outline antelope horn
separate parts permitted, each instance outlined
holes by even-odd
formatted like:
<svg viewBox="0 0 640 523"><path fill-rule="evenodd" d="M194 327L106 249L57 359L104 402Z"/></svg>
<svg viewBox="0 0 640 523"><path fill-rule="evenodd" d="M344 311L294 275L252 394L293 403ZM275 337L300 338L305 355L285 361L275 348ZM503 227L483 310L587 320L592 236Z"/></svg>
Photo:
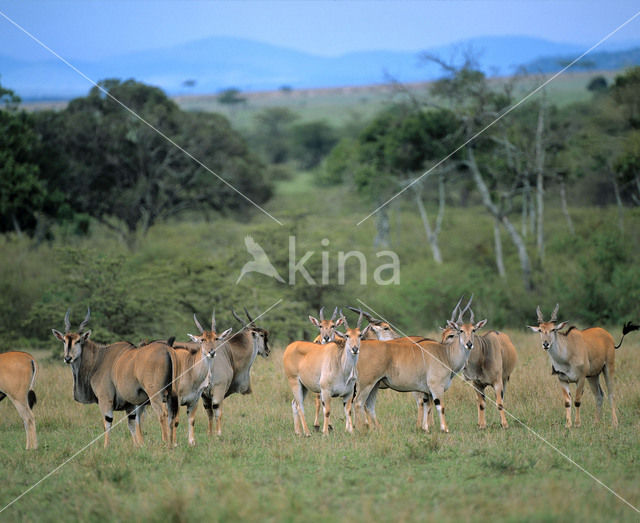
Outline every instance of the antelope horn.
<svg viewBox="0 0 640 523"><path fill-rule="evenodd" d="M65 329L65 333L66 333L70 332L71 328L69 316L70 316L70 309L68 309L65 315L64 319Z"/></svg>
<svg viewBox="0 0 640 523"><path fill-rule="evenodd" d="M470 323L473 324L474 324L474 313L472 309L470 309Z"/></svg>
<svg viewBox="0 0 640 523"><path fill-rule="evenodd" d="M557 316L559 309L559 303L557 303L552 313L550 320L552 322L556 322L557 320Z"/></svg>
<svg viewBox="0 0 640 523"><path fill-rule="evenodd" d="M465 307L459 314L457 322L459 325L462 321L463 323L463 317L466 312L470 307L473 298L473 294L472 294L469 301Z"/></svg>
<svg viewBox="0 0 640 523"><path fill-rule="evenodd" d="M211 329L214 333L216 330L215 311L215 306L213 309L213 310L211 322Z"/></svg>
<svg viewBox="0 0 640 523"><path fill-rule="evenodd" d="M196 326L202 335L203 332L204 334L204 330L200 324L195 313L194 314L194 321Z"/></svg>
<svg viewBox="0 0 640 523"><path fill-rule="evenodd" d="M247 307L243 307L246 315L250 322L251 323L253 323L253 320L249 314L247 309L245 308Z"/></svg>
<svg viewBox="0 0 640 523"><path fill-rule="evenodd" d="M338 310L338 309L337 305L334 309L331 319L331 321L335 321Z"/></svg>
<svg viewBox="0 0 640 523"><path fill-rule="evenodd" d="M453 322L454 322L456 310L457 311L464 296L463 294L454 308L452 312L451 318L450 321Z"/></svg>
<svg viewBox="0 0 640 523"><path fill-rule="evenodd" d="M344 322L345 329L349 329L349 328L348 324L347 319L344 315L341 309L340 311L340 315L343 319L343 324Z"/></svg>
<svg viewBox="0 0 640 523"><path fill-rule="evenodd" d="M537 318L539 323L544 323L543 315L539 306L539 304L536 309Z"/></svg>
<svg viewBox="0 0 640 523"><path fill-rule="evenodd" d="M354 312L358 313L363 314L366 319L371 323L376 323L380 321L376 319L372 316L372 315L360 309L350 306L347 307Z"/></svg>
<svg viewBox="0 0 640 523"><path fill-rule="evenodd" d="M320 309L319 313L319 317L320 321L324 321L324 317L323 310L324 312L324 307L323 305Z"/></svg>
<svg viewBox="0 0 640 523"><path fill-rule="evenodd" d="M358 321L356 327L356 329L360 329L361 324L363 316L363 312L361 310L359 316Z"/></svg>
<svg viewBox="0 0 640 523"><path fill-rule="evenodd" d="M232 314L236 320L242 324L244 327L244 321L237 315L233 309L231 309Z"/></svg>
<svg viewBox="0 0 640 523"><path fill-rule="evenodd" d="M84 319L81 323L79 327L78 332L82 332L84 328L87 324L90 318L90 308L88 307L87 313Z"/></svg>

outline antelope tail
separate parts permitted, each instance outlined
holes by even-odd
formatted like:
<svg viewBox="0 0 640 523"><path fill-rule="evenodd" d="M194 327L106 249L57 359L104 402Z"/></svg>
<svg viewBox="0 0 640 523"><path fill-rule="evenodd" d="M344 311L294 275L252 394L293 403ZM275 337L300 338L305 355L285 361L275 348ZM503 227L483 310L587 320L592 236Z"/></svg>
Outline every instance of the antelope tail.
<svg viewBox="0 0 640 523"><path fill-rule="evenodd" d="M170 375L168 376L169 382L167 400L167 407L170 414L175 420L179 409L179 402L177 394L178 385L177 382L178 377L177 374L177 368L174 351L169 351L168 353L170 368L171 366Z"/></svg>
<svg viewBox="0 0 640 523"><path fill-rule="evenodd" d="M32 370L32 377L27 397L29 407L31 410L37 402L37 398L33 388L38 370L37 364L36 364L35 360L31 360Z"/></svg>
<svg viewBox="0 0 640 523"><path fill-rule="evenodd" d="M620 341L616 346L615 344L615 349L617 349L622 345L625 335L632 331L639 330L640 326L634 324L630 321L623 325L622 336L621 340Z"/></svg>

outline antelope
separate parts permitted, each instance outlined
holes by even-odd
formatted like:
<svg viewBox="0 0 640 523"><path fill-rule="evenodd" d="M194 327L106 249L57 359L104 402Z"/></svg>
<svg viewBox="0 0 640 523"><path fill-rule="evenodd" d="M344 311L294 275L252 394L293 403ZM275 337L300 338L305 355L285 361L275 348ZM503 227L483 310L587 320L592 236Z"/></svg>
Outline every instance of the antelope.
<svg viewBox="0 0 640 523"><path fill-rule="evenodd" d="M357 313L363 313L371 326L366 339L374 340L387 341L393 340L416 341L427 340L428 338L417 336L403 336L397 333L388 322L374 317L358 308L348 306L349 309ZM430 400L429 396L418 392L412 392L415 399L418 413L416 425L418 429L422 428L424 414L426 409L428 409L429 416L432 416L430 408ZM384 389L388 388L385 384L379 384L378 389Z"/></svg>
<svg viewBox="0 0 640 523"><path fill-rule="evenodd" d="M354 329L349 328L346 318L342 317L346 330L341 339L337 339L322 346L311 342L295 341L288 345L283 356L284 372L293 394L292 407L295 434L301 435L301 426L305 436L311 436L304 416L304 399L308 390L320 394L323 408L324 420L322 433L326 436L329 432L330 402L332 397L341 397L343 401L347 432L352 432L351 407L357 375L356 369L361 341L369 328L368 326L361 332L360 327L363 315L361 313Z"/></svg>
<svg viewBox="0 0 640 523"><path fill-rule="evenodd" d="M173 383L176 379L176 367L174 351L165 343L156 341L137 348L129 342L119 342L109 345L98 344L90 340L91 330L83 331L90 318L90 309L76 332L71 332L68 310L65 316L65 333L52 329L54 336L64 343L64 362L71 366L74 383L74 399L82 404L98 403L103 419L105 435L104 448L108 447L114 411L124 410L127 414L129 429L135 446L140 447L144 444L140 423L142 412L149 403L158 416L163 440L170 446L173 439L173 419L177 411L178 403ZM163 408L163 402L167 403L168 409Z"/></svg>
<svg viewBox="0 0 640 523"><path fill-rule="evenodd" d="M215 361L211 378L208 385L202 393L203 404L209 418L208 429L209 436L213 433L213 420L215 414L216 426L216 435L220 436L222 432L222 403L225 398L234 393L251 394L250 371L257 354L266 358L270 353L268 342L268 331L257 326L245 307L245 313L249 321L246 325L232 310L234 317L243 324L243 328L227 339L216 349Z"/></svg>
<svg viewBox="0 0 640 523"><path fill-rule="evenodd" d="M38 365L34 358L28 353L19 351L12 351L0 354L0 401L6 397L10 399L22 420L26 433L26 450L38 449L35 419L32 409L36 402L36 395L33 388L38 370Z"/></svg>
<svg viewBox="0 0 640 523"><path fill-rule="evenodd" d="M432 398L439 415L441 432L450 432L445 417L445 409L442 401L444 393L449 387L454 375L460 372L466 364L472 349L458 344L448 345L425 339L419 341L398 339L390 341L363 341L360 348L361 356L358 366L358 390L355 400L356 420L359 413L364 416L369 425L379 426L375 413L375 399L381 383L392 389L401 392L419 392ZM429 431L429 408L423 414L421 426L425 431Z"/></svg>
<svg viewBox="0 0 640 523"><path fill-rule="evenodd" d="M610 333L599 327L595 327L582 330L572 326L565 333L559 332L567 325L568 321L556 322L560 304L556 304L549 321L545 323L539 305L536 310L538 322L538 326L528 326L531 330L540 334L543 350L548 353L552 366L552 374L557 374L562 390L565 408L566 428L572 427L571 410L571 393L569 385L576 382L574 405L575 409L575 427L581 426L580 407L586 378L596 399L596 423L600 421L603 399L603 391L600 384L600 374L604 374L612 415L612 424L614 428L618 426L614 397L615 350L621 346L626 334L640 328L630 322L624 324L621 341L616 346Z"/></svg>
<svg viewBox="0 0 640 523"><path fill-rule="evenodd" d="M177 392L179 400L179 404L187 406L188 430L188 442L189 446L195 446L195 417L197 404L204 390L209 384L214 363L214 358L217 347L228 337L232 330L230 327L219 335L216 332L215 308L211 320L211 330L207 331L203 329L195 313L193 318L200 335L187 334L195 346L188 345L173 344L178 370L178 379ZM176 446L176 429L178 425L178 413L174 420L173 445Z"/></svg>
<svg viewBox="0 0 640 523"><path fill-rule="evenodd" d="M336 320L338 308L336 306L330 320L325 320L323 315L324 307L321 307L319 314L319 320L309 314L309 319L312 324L320 329L320 332L313 341L314 343L325 344L332 341L337 338L342 339L341 334L335 328L343 324L343 319L342 315ZM316 394L315 399L315 407L314 428L315 432L320 430L319 419L319 415L321 407L321 399L319 394Z"/></svg>
<svg viewBox="0 0 640 523"><path fill-rule="evenodd" d="M474 312L470 308L470 318L469 323L463 323L464 313L470 306L473 295L464 310L460 312L457 321L449 320L442 334L442 344L458 343L470 350L470 355L463 372L465 379L472 382L475 390L477 399L478 426L481 430L486 428L485 407L485 396L484 391L487 386L493 387L496 395L496 402L503 428L507 428L508 424L504 411L504 395L508 381L517 361L517 352L509 337L504 333L493 330L483 335L476 335L477 331L486 325L487 319L474 323Z"/></svg>

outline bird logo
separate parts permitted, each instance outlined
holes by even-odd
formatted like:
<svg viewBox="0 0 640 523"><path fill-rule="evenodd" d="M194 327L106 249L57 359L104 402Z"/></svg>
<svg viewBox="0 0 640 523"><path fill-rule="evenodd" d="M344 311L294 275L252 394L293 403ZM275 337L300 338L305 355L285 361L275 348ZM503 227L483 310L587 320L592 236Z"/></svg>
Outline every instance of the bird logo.
<svg viewBox="0 0 640 523"><path fill-rule="evenodd" d="M236 282L237 285L246 273L257 272L273 278L282 283L287 283L279 274L271 263L263 248L250 236L246 236L244 241L247 251L254 259L246 263L242 268L241 273Z"/></svg>

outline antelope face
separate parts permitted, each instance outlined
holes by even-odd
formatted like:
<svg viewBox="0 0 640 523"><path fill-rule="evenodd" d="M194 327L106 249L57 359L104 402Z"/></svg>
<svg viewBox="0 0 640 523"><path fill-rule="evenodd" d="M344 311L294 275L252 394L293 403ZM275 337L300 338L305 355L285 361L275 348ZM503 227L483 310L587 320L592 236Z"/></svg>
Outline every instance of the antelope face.
<svg viewBox="0 0 640 523"><path fill-rule="evenodd" d="M388 341L396 338L395 332L387 322L381 321L380 322L370 323L370 327L375 336L375 339L382 341Z"/></svg>
<svg viewBox="0 0 640 523"><path fill-rule="evenodd" d="M451 321L448 322L448 328L444 331L450 330L455 331L455 334L459 337L460 345L470 351L474 348L474 339L476 331L485 326L487 321L486 319L475 324L469 323L460 325ZM443 341L444 339L445 332L443 332Z"/></svg>
<svg viewBox="0 0 640 523"><path fill-rule="evenodd" d="M70 364L76 361L81 356L83 343L88 339L91 333L91 330L81 334L68 332L63 334L52 328L53 335L58 339L63 342L64 348L63 359L66 364Z"/></svg>
<svg viewBox="0 0 640 523"><path fill-rule="evenodd" d="M320 329L320 343L323 344L329 343L335 339L336 327L337 327L343 324L343 318L341 317L334 321L333 319L325 319L319 320L312 316L308 316L312 324L313 324Z"/></svg>
<svg viewBox="0 0 640 523"><path fill-rule="evenodd" d="M542 322L537 326L528 326L531 330L540 334L541 339L542 347L545 351L549 350L554 343L558 331L565 327L568 322L565 321L558 324L554 322Z"/></svg>
<svg viewBox="0 0 640 523"><path fill-rule="evenodd" d="M254 350L260 355L265 358L269 356L270 350L268 344L268 332L264 329L254 326L250 327L250 333L252 337L254 345Z"/></svg>
<svg viewBox="0 0 640 523"><path fill-rule="evenodd" d="M361 331L359 327L353 328L347 328L344 335L345 343L345 350L349 350L353 356L358 355L361 342L366 336L370 329L370 324L365 329Z"/></svg>
<svg viewBox="0 0 640 523"><path fill-rule="evenodd" d="M214 331L203 331L200 336L195 336L191 334L188 334L191 340L200 345L201 350L203 357L210 359L214 358L217 348L224 342L231 332L232 328L229 328L220 335L219 335Z"/></svg>

